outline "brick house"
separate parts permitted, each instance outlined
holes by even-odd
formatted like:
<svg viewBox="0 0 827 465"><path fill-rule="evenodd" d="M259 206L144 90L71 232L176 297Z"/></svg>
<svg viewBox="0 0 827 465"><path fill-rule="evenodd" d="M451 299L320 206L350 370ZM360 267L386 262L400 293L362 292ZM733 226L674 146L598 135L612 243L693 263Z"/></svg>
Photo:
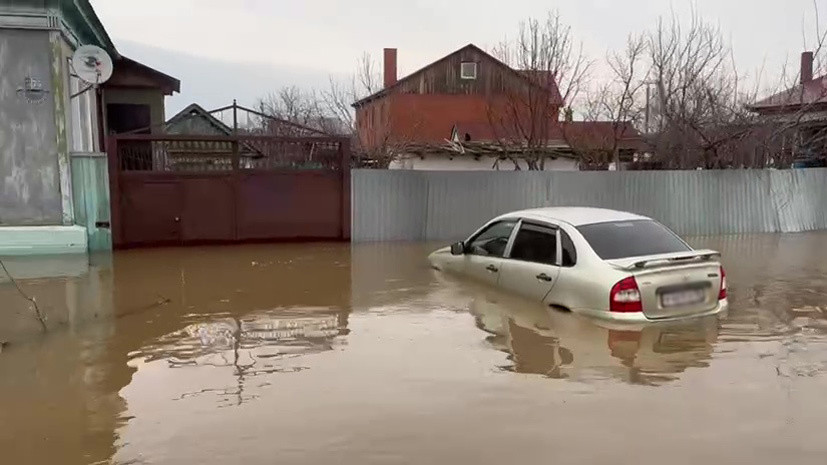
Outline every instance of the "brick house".
<svg viewBox="0 0 827 465"><path fill-rule="evenodd" d="M472 43L401 79L397 78L397 49L384 49L384 89L354 103L358 139L363 151L395 151L391 169L456 170L526 169L525 162L517 157L502 156L503 147L519 151L532 136L550 155L543 163L543 170L578 170L578 163L573 155L568 155L559 120L560 109L565 105L551 73L515 70Z"/></svg>

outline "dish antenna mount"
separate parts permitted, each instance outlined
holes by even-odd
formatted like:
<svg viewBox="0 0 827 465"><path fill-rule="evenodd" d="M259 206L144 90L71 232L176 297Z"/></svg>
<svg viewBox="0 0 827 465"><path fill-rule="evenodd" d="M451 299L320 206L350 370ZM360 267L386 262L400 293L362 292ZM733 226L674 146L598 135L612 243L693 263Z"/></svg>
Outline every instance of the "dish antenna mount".
<svg viewBox="0 0 827 465"><path fill-rule="evenodd" d="M85 88L70 97L74 98L106 82L111 78L114 68L112 59L105 50L97 46L91 45L85 45L80 47L74 52L71 63L74 75L87 84Z"/></svg>

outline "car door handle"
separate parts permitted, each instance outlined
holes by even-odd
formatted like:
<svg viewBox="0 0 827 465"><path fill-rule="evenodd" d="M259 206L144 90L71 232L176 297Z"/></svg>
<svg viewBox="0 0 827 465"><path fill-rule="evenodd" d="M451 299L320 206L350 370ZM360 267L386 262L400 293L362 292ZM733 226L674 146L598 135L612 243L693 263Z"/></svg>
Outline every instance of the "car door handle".
<svg viewBox="0 0 827 465"><path fill-rule="evenodd" d="M541 274L537 275L536 278L541 281L551 282L554 279L544 273Z"/></svg>
<svg viewBox="0 0 827 465"><path fill-rule="evenodd" d="M486 270L492 273L496 273L498 272L498 268L497 267L493 265L490 265L486 267Z"/></svg>

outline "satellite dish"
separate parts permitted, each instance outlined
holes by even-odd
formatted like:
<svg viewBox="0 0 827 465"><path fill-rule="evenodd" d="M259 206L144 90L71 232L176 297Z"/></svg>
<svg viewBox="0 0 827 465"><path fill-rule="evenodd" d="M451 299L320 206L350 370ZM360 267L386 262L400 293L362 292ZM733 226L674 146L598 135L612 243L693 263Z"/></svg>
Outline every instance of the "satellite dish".
<svg viewBox="0 0 827 465"><path fill-rule="evenodd" d="M111 58L106 51L99 47L92 45L85 45L78 48L75 52L72 59L72 66L77 77L91 85L99 85L104 83L110 79L113 73L113 63Z"/></svg>

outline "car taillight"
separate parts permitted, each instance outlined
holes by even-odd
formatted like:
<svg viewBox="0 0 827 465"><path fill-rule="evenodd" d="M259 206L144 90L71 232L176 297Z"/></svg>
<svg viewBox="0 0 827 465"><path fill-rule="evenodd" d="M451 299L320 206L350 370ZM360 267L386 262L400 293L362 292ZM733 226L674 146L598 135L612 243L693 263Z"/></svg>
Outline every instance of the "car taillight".
<svg viewBox="0 0 827 465"><path fill-rule="evenodd" d="M610 295L610 312L625 313L642 312L642 303L640 291L637 283L634 277L629 277L622 280L613 286Z"/></svg>
<svg viewBox="0 0 827 465"><path fill-rule="evenodd" d="M719 301L722 300L727 299L727 288L726 275L725 271L723 267L720 268L721 283L719 295L718 297Z"/></svg>

